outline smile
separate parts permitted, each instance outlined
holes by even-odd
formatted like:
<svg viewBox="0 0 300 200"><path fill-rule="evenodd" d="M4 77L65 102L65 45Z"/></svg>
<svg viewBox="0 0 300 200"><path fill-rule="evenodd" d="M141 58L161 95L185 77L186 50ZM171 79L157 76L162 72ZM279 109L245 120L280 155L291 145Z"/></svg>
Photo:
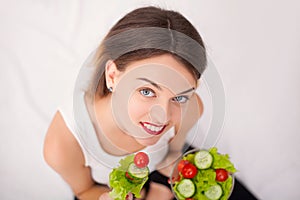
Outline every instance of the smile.
<svg viewBox="0 0 300 200"><path fill-rule="evenodd" d="M162 125L160 126L145 122L140 122L140 123L145 131L150 134L153 135L157 135L161 134L164 130L166 126L167 125Z"/></svg>

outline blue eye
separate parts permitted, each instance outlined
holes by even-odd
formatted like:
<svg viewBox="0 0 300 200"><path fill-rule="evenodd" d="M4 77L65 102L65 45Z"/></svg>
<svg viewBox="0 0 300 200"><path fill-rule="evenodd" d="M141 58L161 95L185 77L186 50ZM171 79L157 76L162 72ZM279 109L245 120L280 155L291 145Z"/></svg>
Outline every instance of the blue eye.
<svg viewBox="0 0 300 200"><path fill-rule="evenodd" d="M174 97L172 100L175 102L181 103L185 103L190 99L186 96L176 96L178 97Z"/></svg>
<svg viewBox="0 0 300 200"><path fill-rule="evenodd" d="M155 95L154 91L150 89L142 89L138 92L141 92L139 93L146 97L154 97Z"/></svg>

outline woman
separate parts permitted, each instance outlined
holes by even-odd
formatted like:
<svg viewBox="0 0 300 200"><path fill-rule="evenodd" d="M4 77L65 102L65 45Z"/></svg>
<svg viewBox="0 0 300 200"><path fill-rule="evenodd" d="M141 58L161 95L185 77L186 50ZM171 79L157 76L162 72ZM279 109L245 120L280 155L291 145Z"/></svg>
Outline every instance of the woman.
<svg viewBox="0 0 300 200"><path fill-rule="evenodd" d="M132 11L126 15L113 26L91 58L90 62L84 66L76 83L74 94L73 116L64 109L60 109L55 115L49 127L45 141L44 152L45 160L70 186L78 199L110 199L108 194L110 190L108 186L109 173L121 158L129 154L139 151L148 152L150 159L149 167L151 172L148 188L143 192L143 199L173 199L174 197L167 182L172 164L182 151L187 133L200 117L203 110L203 105L195 90L198 86L198 81L206 66L206 55L203 42L198 32L189 21L178 12L152 7L144 7Z"/></svg>

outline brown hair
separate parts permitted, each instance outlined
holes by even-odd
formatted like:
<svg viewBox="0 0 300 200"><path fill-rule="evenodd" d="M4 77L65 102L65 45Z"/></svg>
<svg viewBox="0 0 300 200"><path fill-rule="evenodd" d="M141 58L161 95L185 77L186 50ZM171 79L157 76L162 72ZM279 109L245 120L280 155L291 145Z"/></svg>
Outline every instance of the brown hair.
<svg viewBox="0 0 300 200"><path fill-rule="evenodd" d="M156 27L174 30L184 34L196 41L203 49L205 56L203 65L206 65L206 56L204 44L201 37L195 28L186 18L176 11L167 10L156 7L150 6L136 9L132 11L119 20L110 30L104 39L104 41L120 33L127 31L131 29L151 27ZM169 53L177 60L184 64L188 70L192 73L196 80L200 78L201 74L193 65L181 57L169 51L153 48L143 48L125 53L114 60L114 61L119 71L124 71L127 65L132 62ZM98 68L91 82L90 92L97 92L101 97L106 96L109 92L106 86L105 73L105 65L108 60L112 59L103 41L97 49L95 60L95 64Z"/></svg>

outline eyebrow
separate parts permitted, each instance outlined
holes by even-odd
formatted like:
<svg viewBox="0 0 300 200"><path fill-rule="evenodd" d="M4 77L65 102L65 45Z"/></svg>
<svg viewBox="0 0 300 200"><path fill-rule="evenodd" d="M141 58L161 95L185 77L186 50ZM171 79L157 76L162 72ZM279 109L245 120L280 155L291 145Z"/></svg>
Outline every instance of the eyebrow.
<svg viewBox="0 0 300 200"><path fill-rule="evenodd" d="M181 95L192 91L196 89L193 87L189 89L179 93L176 95Z"/></svg>
<svg viewBox="0 0 300 200"><path fill-rule="evenodd" d="M156 83L146 78L137 78L137 80L141 80L149 83L155 87L160 90L162 90L162 88ZM191 88L186 90L177 94L177 95L181 95L192 91L196 89L193 87Z"/></svg>
<svg viewBox="0 0 300 200"><path fill-rule="evenodd" d="M156 83L146 78L136 78L139 80L145 81L149 83L155 87L160 90L162 90L162 88Z"/></svg>

